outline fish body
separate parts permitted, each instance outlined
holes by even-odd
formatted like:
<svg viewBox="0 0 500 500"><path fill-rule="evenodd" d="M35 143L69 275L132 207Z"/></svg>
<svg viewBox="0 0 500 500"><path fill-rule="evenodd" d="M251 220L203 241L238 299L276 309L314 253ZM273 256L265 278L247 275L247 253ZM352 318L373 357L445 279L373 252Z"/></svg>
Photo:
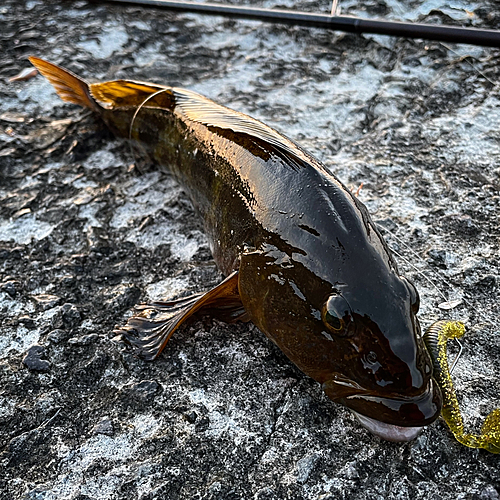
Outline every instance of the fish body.
<svg viewBox="0 0 500 500"><path fill-rule="evenodd" d="M51 81L62 98L91 108L99 114L116 135L129 138L142 147L153 161L168 168L184 188L202 218L216 264L228 278L210 292L176 301L152 304L154 315L144 311L133 317L121 332L147 358L154 358L160 353L175 329L194 313L209 312L228 320L251 320L305 373L319 382L329 397L353 410L363 424L373 432L388 440L409 440L438 416L441 408L441 393L432 378L432 363L422 342L417 317L418 295L413 285L400 275L389 250L363 204L319 162L292 141L255 119L224 107L189 90L126 80L88 84L68 71L36 58L30 58L41 73Z"/></svg>

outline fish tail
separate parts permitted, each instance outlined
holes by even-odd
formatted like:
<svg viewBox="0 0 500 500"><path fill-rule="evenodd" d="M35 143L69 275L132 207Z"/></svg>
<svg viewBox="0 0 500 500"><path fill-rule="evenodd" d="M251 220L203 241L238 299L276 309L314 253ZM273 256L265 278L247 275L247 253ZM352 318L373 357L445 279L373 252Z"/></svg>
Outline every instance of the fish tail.
<svg viewBox="0 0 500 500"><path fill-rule="evenodd" d="M80 106L87 107L95 111L100 111L100 107L90 93L90 85L84 80L71 72L45 60L33 56L28 58L36 68L54 87L57 93L64 101L80 105Z"/></svg>

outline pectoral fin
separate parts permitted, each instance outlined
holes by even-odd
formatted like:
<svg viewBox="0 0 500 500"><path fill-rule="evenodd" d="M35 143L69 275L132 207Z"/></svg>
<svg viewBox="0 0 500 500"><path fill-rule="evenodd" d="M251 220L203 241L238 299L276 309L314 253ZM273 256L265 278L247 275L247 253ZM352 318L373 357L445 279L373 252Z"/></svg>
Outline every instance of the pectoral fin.
<svg viewBox="0 0 500 500"><path fill-rule="evenodd" d="M157 302L137 307L140 312L131 317L125 326L117 329L115 333L121 334L125 342L134 347L139 355L144 359L151 360L157 358L173 334L183 323L194 315L209 314L227 322L249 321L240 299L238 287L238 272L235 271L216 287L205 293L201 293L171 301Z"/></svg>

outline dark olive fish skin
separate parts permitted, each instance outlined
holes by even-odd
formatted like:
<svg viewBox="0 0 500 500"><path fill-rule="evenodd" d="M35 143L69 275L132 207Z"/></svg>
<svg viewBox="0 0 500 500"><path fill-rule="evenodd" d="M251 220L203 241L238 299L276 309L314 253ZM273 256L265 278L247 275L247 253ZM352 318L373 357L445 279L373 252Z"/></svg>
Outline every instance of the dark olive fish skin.
<svg viewBox="0 0 500 500"><path fill-rule="evenodd" d="M168 165L188 192L193 203L202 217L216 263L226 276L239 265L239 289L244 307L255 324L270 337L301 370L324 385L325 391L330 397L362 413L367 395L377 407L377 417L388 423L400 425L409 422L425 425L435 419L439 406L439 393L432 388L430 360L417 332L419 328L415 314L418 307L416 293L412 285L398 275L396 266L388 249L365 208L341 183L313 158L302 152L308 161L294 167L269 150L264 157L253 155L253 139L227 137L216 128L175 118L167 111L145 108L137 114L131 134L159 164ZM350 330L341 336L330 332L320 317L323 306L332 292L340 293L351 307L354 317ZM361 389L332 382L332 373L357 384ZM365 378L372 378L369 384L362 383Z"/></svg>
<svg viewBox="0 0 500 500"><path fill-rule="evenodd" d="M422 427L436 419L441 409L441 393L432 379L432 363L422 342L417 317L418 295L412 284L400 276L389 250L362 203L316 160L291 141L257 121L218 105L192 92L151 84L119 81L89 86L89 100L114 132L138 143L155 162L168 168L183 186L203 221L217 267L226 275L237 272L236 302L240 301L245 313L302 371L319 382L329 397L361 414L387 424L405 427ZM148 319L144 329L153 329L153 321ZM156 343L145 344L145 349L152 350Z"/></svg>

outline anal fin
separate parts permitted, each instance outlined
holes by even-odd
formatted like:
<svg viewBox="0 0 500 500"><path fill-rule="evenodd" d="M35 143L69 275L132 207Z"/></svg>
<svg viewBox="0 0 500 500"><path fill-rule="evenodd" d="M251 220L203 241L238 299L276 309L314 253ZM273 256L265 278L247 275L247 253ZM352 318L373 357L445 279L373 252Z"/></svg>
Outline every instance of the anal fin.
<svg viewBox="0 0 500 500"><path fill-rule="evenodd" d="M125 326L117 328L114 333L121 334L124 341L135 348L139 356L150 361L157 358L175 331L184 323L195 315L207 314L227 322L248 321L247 314L241 302L238 287L238 272L235 271L217 286L205 293L199 293L172 301L156 302L135 307L139 311L131 317Z"/></svg>

